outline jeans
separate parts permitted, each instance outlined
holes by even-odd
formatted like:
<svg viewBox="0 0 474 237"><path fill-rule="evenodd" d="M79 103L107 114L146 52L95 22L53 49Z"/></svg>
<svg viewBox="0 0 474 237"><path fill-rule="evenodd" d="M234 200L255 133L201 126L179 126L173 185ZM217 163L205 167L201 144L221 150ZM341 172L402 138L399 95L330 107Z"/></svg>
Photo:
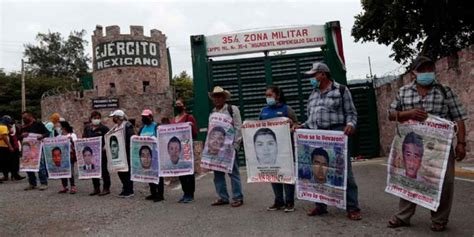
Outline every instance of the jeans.
<svg viewBox="0 0 474 237"><path fill-rule="evenodd" d="M231 182L233 197L232 199L236 201L241 200L243 200L243 198L241 182L238 164L237 151L236 153L232 173L228 174L231 180ZM229 201L229 195L227 189L226 181L225 176L226 173L218 171L214 171L214 182L216 191L219 197L224 201Z"/></svg>
<svg viewBox="0 0 474 237"><path fill-rule="evenodd" d="M352 165L349 157L348 156L347 163L347 179L346 200L346 208L347 212L360 211L358 200L358 187L355 181L355 179L352 170ZM316 201L316 207L319 209L323 211L327 210L327 205L322 203L317 203Z"/></svg>
<svg viewBox="0 0 474 237"><path fill-rule="evenodd" d="M103 188L105 190L109 190L111 185L111 181L109 172L107 166L107 158L105 154L105 152L102 153L101 170L102 170ZM92 180L95 191L100 189L100 178L93 178Z"/></svg>
<svg viewBox="0 0 474 237"><path fill-rule="evenodd" d="M191 175L179 176L179 179L181 183L182 189L184 193L184 197L190 198L194 198L195 186L195 178L194 174Z"/></svg>
<svg viewBox="0 0 474 237"><path fill-rule="evenodd" d="M48 184L48 175L45 162L45 158L43 154L40 160L39 172L38 173L40 183L46 185ZM35 172L27 172L29 184L33 186L37 186L37 181L36 177Z"/></svg>
<svg viewBox="0 0 474 237"><path fill-rule="evenodd" d="M295 185L291 184L273 183L271 184L275 197L275 201L273 202L277 205L281 206L283 205L294 204Z"/></svg>

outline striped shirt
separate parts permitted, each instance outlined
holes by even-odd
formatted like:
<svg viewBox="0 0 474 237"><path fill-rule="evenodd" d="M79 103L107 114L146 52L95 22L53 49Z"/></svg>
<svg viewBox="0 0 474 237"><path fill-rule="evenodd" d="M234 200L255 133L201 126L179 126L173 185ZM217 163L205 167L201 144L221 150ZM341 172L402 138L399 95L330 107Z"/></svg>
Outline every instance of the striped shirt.
<svg viewBox="0 0 474 237"><path fill-rule="evenodd" d="M340 92L340 85L333 81L329 89L321 93L319 89L314 90L309 97L307 107L307 119L303 126L303 127L313 129L331 129L334 127L339 126L352 125L355 129L357 122L357 113L349 90L346 86L343 97Z"/></svg>
<svg viewBox="0 0 474 237"><path fill-rule="evenodd" d="M413 82L400 88L397 96L390 106L389 112L398 111L404 111L419 108L423 109L428 113L434 115L453 121L466 120L467 118L467 113L457 97L450 88L439 84L437 84L428 91L425 97L421 97L416 88L415 82Z"/></svg>

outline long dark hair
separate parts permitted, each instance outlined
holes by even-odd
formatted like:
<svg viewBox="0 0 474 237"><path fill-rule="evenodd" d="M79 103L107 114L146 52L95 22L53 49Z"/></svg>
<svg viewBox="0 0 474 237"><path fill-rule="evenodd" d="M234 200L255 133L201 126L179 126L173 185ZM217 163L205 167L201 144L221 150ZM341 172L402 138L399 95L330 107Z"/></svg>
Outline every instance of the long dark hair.
<svg viewBox="0 0 474 237"><path fill-rule="evenodd" d="M278 102L284 104L286 104L286 99L284 95L283 90L279 87L275 85L271 85L267 87L267 91L269 89L274 93L275 93L278 98L279 96Z"/></svg>

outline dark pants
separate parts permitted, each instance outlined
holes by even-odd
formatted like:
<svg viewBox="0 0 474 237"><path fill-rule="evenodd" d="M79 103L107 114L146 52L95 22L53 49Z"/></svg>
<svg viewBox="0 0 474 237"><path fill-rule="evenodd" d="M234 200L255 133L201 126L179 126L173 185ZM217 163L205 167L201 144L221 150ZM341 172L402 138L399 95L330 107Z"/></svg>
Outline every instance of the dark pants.
<svg viewBox="0 0 474 237"><path fill-rule="evenodd" d="M63 187L67 188L68 184L68 179L69 179L69 180L71 187L74 186L75 186L74 171L74 164L77 162L71 162L71 178L67 178L62 178L61 180Z"/></svg>
<svg viewBox="0 0 474 237"><path fill-rule="evenodd" d="M0 147L0 170L1 170L3 174L5 179L8 179L8 175L11 169L11 158L12 156L10 151L8 147Z"/></svg>
<svg viewBox="0 0 474 237"><path fill-rule="evenodd" d="M274 193L275 195L275 199L274 203L280 206L285 205L294 204L294 200L295 186L296 185L292 184L272 183L271 185Z"/></svg>
<svg viewBox="0 0 474 237"><path fill-rule="evenodd" d="M129 171L125 172L117 172L122 184L122 192L128 193L129 194L133 194L134 192L133 187L133 183L131 180L131 173L129 168Z"/></svg>
<svg viewBox="0 0 474 237"><path fill-rule="evenodd" d="M195 177L193 173L192 175L180 176L179 175L179 179L181 183L182 189L184 193L184 197L193 198L194 198L195 186Z"/></svg>
<svg viewBox="0 0 474 237"><path fill-rule="evenodd" d="M111 185L111 181L109 172L107 166L107 158L104 152L102 155L101 167L103 183L103 189L105 190L109 190ZM93 185L95 190L100 190L100 178L94 178L93 180L92 178Z"/></svg>
<svg viewBox="0 0 474 237"><path fill-rule="evenodd" d="M11 170L11 176L17 178L15 177L19 177L20 160L19 160L21 153L17 150L12 153L10 166Z"/></svg>
<svg viewBox="0 0 474 237"><path fill-rule="evenodd" d="M161 177L159 179L159 184L151 183L149 183L150 192L152 196L154 196L157 198L164 199L164 179L165 178Z"/></svg>

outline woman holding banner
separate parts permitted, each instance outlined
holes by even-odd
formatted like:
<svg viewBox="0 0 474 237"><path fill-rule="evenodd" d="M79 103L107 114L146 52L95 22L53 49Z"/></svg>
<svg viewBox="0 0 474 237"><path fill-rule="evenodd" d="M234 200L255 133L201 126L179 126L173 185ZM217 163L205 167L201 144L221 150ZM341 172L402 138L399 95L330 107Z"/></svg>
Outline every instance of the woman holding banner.
<svg viewBox="0 0 474 237"><path fill-rule="evenodd" d="M171 123L190 123L192 128L192 136L193 140L197 138L198 131L195 118L191 115L186 112L186 106L184 101L182 98L178 98L175 103L175 107L176 115L171 121ZM195 184L195 178L194 174L189 175L179 176L179 179L181 183L182 189L184 193L183 197L179 201L179 203L187 203L192 202L194 198Z"/></svg>
<svg viewBox="0 0 474 237"><path fill-rule="evenodd" d="M290 123L297 123L296 115L294 111L290 106L286 104L286 100L284 96L283 91L277 86L272 85L267 88L266 93L266 100L267 106L262 109L260 113L259 119L264 120L279 117L287 117L290 119ZM274 211L284 209L285 212L294 212L294 199L295 185L293 184L272 183L272 188L275 195L275 199L273 205L267 208L268 211ZM256 134L256 143L258 138L259 137L263 138L268 136L268 140L272 140L276 136L272 133L263 133L260 135ZM258 152L257 153L257 159L259 159ZM288 157L288 159L293 159L293 157Z"/></svg>

